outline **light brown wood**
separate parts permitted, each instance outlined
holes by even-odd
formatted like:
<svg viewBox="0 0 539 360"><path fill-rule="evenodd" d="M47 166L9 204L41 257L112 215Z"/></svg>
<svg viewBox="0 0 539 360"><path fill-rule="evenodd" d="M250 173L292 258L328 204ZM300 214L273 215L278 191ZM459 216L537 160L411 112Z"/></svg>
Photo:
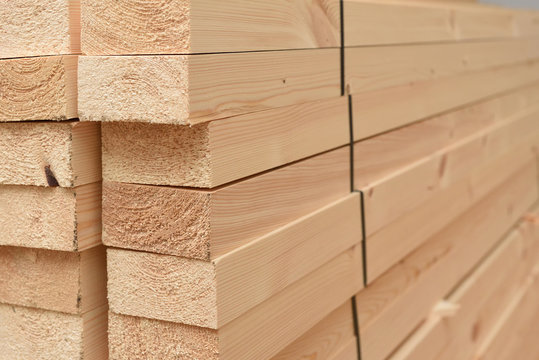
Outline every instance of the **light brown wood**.
<svg viewBox="0 0 539 360"><path fill-rule="evenodd" d="M109 246L154 252L205 260L213 259L230 251L347 195L350 191L349 166L349 147L343 147L251 178L209 191L168 187L138 185L109 182L103 183L103 242Z"/></svg>
<svg viewBox="0 0 539 360"><path fill-rule="evenodd" d="M0 95L0 122L11 121L38 120L65 120L77 117L77 56L58 56L23 58L0 60L0 79L2 79L2 91Z"/></svg>
<svg viewBox="0 0 539 360"><path fill-rule="evenodd" d="M278 0L269 2L262 0L230 0L225 3L218 0L178 0L133 2L128 0L114 1L102 1L82 0L82 44L83 52L88 55L204 53L264 50L296 49L340 46L340 6L338 0L300 0L294 1Z"/></svg>
<svg viewBox="0 0 539 360"><path fill-rule="evenodd" d="M210 350L211 359L233 359L237 360L250 359L270 359L288 346L352 296L353 292L362 288L362 278L361 252L358 246L346 251L311 273L218 330L214 330L176 323L159 322L147 320L137 320L127 317L129 331L124 330L126 326L121 324L111 325L109 332L112 354L121 354L118 358L139 358L150 349L159 351L151 354L152 358L173 358L200 350L199 339L205 340L206 355ZM162 335L167 339L181 339L179 346L158 348L155 344ZM144 332L144 328L154 328L152 332ZM195 343L195 348L189 349L191 343ZM145 343L139 343L142 338Z"/></svg>
<svg viewBox="0 0 539 360"><path fill-rule="evenodd" d="M194 124L237 115L340 96L340 49L313 49L274 52L257 52L230 54L141 56L84 56L79 58L79 116L81 120L100 121L121 121L178 124Z"/></svg>
<svg viewBox="0 0 539 360"><path fill-rule="evenodd" d="M108 295L111 311L122 314L152 318L217 329L227 324L321 266L350 247L362 244L361 219L359 194L355 193L280 228L210 262L157 254L115 249L108 249Z"/></svg>
<svg viewBox="0 0 539 360"><path fill-rule="evenodd" d="M73 188L21 186L4 185L0 187L0 226L2 233L0 240L0 245L17 246L65 251L81 251L101 244L101 183L93 183Z"/></svg>
<svg viewBox="0 0 539 360"><path fill-rule="evenodd" d="M308 359L327 360L348 359L352 360L352 357L345 357L341 353L350 351L348 348L352 345L352 352L357 360L357 340L354 333L352 306L350 299L339 307L302 336L280 352L271 360L285 360Z"/></svg>
<svg viewBox="0 0 539 360"><path fill-rule="evenodd" d="M467 105L535 83L539 80L539 62L528 62L521 64L497 68L415 83L402 85L389 88L359 93L352 96L352 101L354 125L354 139L359 140L424 119L463 106ZM388 102L392 106L387 106Z"/></svg>
<svg viewBox="0 0 539 360"><path fill-rule="evenodd" d="M0 359L31 359L48 360L52 358L60 360L104 360L108 359L106 326L107 320L107 309L105 305L82 315L76 315L30 308L0 304Z"/></svg>
<svg viewBox="0 0 539 360"><path fill-rule="evenodd" d="M470 72L481 71L497 67L533 60L539 58L539 43L536 39L489 41L481 42L461 42L433 44L399 45L349 48L345 50L346 81L347 93L352 94L403 85L410 85L424 81L431 81Z"/></svg>
<svg viewBox="0 0 539 360"><path fill-rule="evenodd" d="M11 0L0 6L0 58L9 58L47 55L76 54L80 53L80 0L45 0L37 2L30 0Z"/></svg>
<svg viewBox="0 0 539 360"><path fill-rule="evenodd" d="M100 124L75 122L26 122L24 123L0 123L0 184L17 185L52 186L73 187L99 181L101 180L100 141Z"/></svg>
<svg viewBox="0 0 539 360"><path fill-rule="evenodd" d="M74 314L81 314L107 303L106 294L106 270L105 251L104 247L100 246L78 253L16 247L2 246L0 250L0 303L19 305Z"/></svg>
<svg viewBox="0 0 539 360"><path fill-rule="evenodd" d="M193 126L164 125L135 123L105 122L102 126L103 152L103 175L105 180L131 183L203 187L214 187L344 145L349 142L349 118L347 97L336 98L253 113Z"/></svg>
<svg viewBox="0 0 539 360"><path fill-rule="evenodd" d="M530 162L500 186L449 225L371 284L356 296L362 349L362 356L369 359L385 359L427 316L431 308L455 286L537 199L537 170L534 162Z"/></svg>

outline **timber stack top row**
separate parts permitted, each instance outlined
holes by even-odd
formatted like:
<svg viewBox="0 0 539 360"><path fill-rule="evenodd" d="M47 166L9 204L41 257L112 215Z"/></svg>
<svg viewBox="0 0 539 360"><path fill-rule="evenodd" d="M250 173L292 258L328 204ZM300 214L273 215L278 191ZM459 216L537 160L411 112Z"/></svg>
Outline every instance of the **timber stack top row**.
<svg viewBox="0 0 539 360"><path fill-rule="evenodd" d="M539 359L539 314L539 12L480 5L471 0L38 0L9 0L0 9L0 360L25 359L127 360L150 359L230 360Z"/></svg>

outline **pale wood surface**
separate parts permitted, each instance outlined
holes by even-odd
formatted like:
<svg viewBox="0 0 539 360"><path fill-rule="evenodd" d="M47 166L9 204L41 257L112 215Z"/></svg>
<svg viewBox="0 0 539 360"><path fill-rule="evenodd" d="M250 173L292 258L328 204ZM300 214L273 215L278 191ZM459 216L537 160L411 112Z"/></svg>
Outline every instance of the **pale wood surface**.
<svg viewBox="0 0 539 360"><path fill-rule="evenodd" d="M0 60L0 78L2 82L2 91L0 95L0 122L11 121L40 120L65 120L77 117L77 56L55 56L11 59L5 60Z"/></svg>
<svg viewBox="0 0 539 360"><path fill-rule="evenodd" d="M83 313L107 303L106 294L106 273L105 250L100 246L78 253L16 247L2 246L0 250L0 302L5 303L75 314Z"/></svg>
<svg viewBox="0 0 539 360"><path fill-rule="evenodd" d="M257 112L190 127L186 126L111 122L105 122L102 126L103 152L103 175L105 180L131 183L204 187L214 187L344 145L349 141L349 125L348 102L345 97L331 99Z"/></svg>
<svg viewBox="0 0 539 360"><path fill-rule="evenodd" d="M4 185L0 187L0 227L3 231L0 240L0 245L18 246L65 251L81 251L95 246L101 243L101 183L94 183L72 188L21 186Z"/></svg>
<svg viewBox="0 0 539 360"><path fill-rule="evenodd" d="M527 62L475 72L465 73L459 75L415 83L401 85L388 88L364 92L352 95L352 99L354 126L354 139L359 140L402 126L469 104L535 83L539 80L539 62Z"/></svg>
<svg viewBox="0 0 539 360"><path fill-rule="evenodd" d="M212 328L220 328L321 266L345 250L361 243L361 220L359 194L355 193L295 221L218 258L211 263L172 256L115 249L108 249L108 296L112 312Z"/></svg>
<svg viewBox="0 0 539 360"><path fill-rule="evenodd" d="M52 186L72 187L89 183L101 181L100 141L100 124L75 122L25 122L23 123L0 123L0 184L17 185Z"/></svg>
<svg viewBox="0 0 539 360"><path fill-rule="evenodd" d="M100 121L119 121L182 124L194 124L279 107L340 96L340 49L312 49L271 52L256 52L232 54L176 55L150 56L79 56L79 116L81 120Z"/></svg>
<svg viewBox="0 0 539 360"><path fill-rule="evenodd" d="M537 170L534 162L530 162L496 189L436 235L375 281L367 288L356 296L361 336L362 356L371 359L384 359L426 318L431 308L456 285L503 235L537 199Z"/></svg>
<svg viewBox="0 0 539 360"><path fill-rule="evenodd" d="M218 0L177 0L132 2L127 0L115 1L102 1L82 0L82 51L88 55L207 53L264 50L297 49L340 46L340 6L338 0L297 0L293 1L279 0L270 1L258 0L230 0L225 2Z"/></svg>
<svg viewBox="0 0 539 360"><path fill-rule="evenodd" d="M9 58L47 55L80 54L80 0L42 0L38 1L26 0L11 0L3 3L0 7L0 58Z"/></svg>
<svg viewBox="0 0 539 360"><path fill-rule="evenodd" d="M350 191L349 166L349 147L344 147L238 182L210 191L104 182L103 187L103 242L109 246L182 256L204 260L213 259L347 195Z"/></svg>
<svg viewBox="0 0 539 360"><path fill-rule="evenodd" d="M0 304L0 360L31 359L48 360L52 358L60 360L107 360L107 337L103 327L106 323L106 307L102 307L83 315L76 315L30 308Z"/></svg>
<svg viewBox="0 0 539 360"><path fill-rule="evenodd" d="M180 339L180 345L174 348L169 345L158 351L165 356L171 357L200 348L182 348L182 344L190 344L202 338L206 341L205 348L215 352L208 358L245 360L250 359L270 359L288 346L350 298L354 291L359 291L362 287L361 250L357 246L339 255L324 265L236 319L217 330L195 327L182 324L158 322L145 320L134 320L130 317L132 324L127 332L119 326L109 328L112 353L119 352L115 347L119 347L131 353L144 354L150 349L155 349L155 343L161 335L162 331L143 332L140 324L144 322L144 328L165 329L164 336L169 339ZM132 349L119 343L132 344L143 336L145 343L136 344Z"/></svg>

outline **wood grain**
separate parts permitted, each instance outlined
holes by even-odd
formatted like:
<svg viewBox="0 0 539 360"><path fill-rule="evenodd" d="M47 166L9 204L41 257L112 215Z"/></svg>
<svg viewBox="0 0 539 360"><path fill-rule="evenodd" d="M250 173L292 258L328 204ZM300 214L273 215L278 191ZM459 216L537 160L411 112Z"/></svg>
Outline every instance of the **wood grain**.
<svg viewBox="0 0 539 360"><path fill-rule="evenodd" d="M298 0L292 1L280 0L268 2L261 0L230 0L225 3L218 0L203 0L191 1L187 0L147 1L100 1L82 0L82 44L83 52L88 55L210 53L264 50L298 49L340 46L340 8L338 0Z"/></svg>
<svg viewBox="0 0 539 360"><path fill-rule="evenodd" d="M101 177L100 144L100 124L75 122L25 122L23 123L0 123L0 184L7 185L22 185L45 186L58 185L62 187L72 187L100 181Z"/></svg>
<svg viewBox="0 0 539 360"><path fill-rule="evenodd" d="M109 182L103 183L103 242L109 246L181 256L204 260L213 259L347 195L350 191L349 176L349 147L344 147L251 178L209 191L179 188L138 185Z"/></svg>
<svg viewBox="0 0 539 360"><path fill-rule="evenodd" d="M530 162L500 186L449 225L375 281L367 288L356 296L361 337L362 355L370 359L384 359L426 318L431 308L457 284L504 234L508 231L537 199L537 170L534 162Z"/></svg>
<svg viewBox="0 0 539 360"><path fill-rule="evenodd" d="M0 9L0 58L8 58L51 55L80 54L80 2L76 0L46 0L37 2L29 0L14 0L5 3Z"/></svg>
<svg viewBox="0 0 539 360"><path fill-rule="evenodd" d="M111 312L175 322L216 329L224 326L321 266L345 250L362 242L359 194L355 193L280 228L210 262L156 254L117 249L108 249L108 295Z"/></svg>
<svg viewBox="0 0 539 360"><path fill-rule="evenodd" d="M34 120L65 120L77 117L77 56L58 56L23 58L0 60L0 82L2 91L0 93L0 122Z"/></svg>
<svg viewBox="0 0 539 360"><path fill-rule="evenodd" d="M264 110L340 96L340 58L339 49L313 49L272 52L257 52L233 54L177 55L147 56L85 56L79 58L79 116L81 120L98 121L121 121L178 124L194 124Z"/></svg>
<svg viewBox="0 0 539 360"><path fill-rule="evenodd" d="M102 124L103 157L103 175L105 180L130 183L202 187L211 188L344 145L349 141L349 126L348 103L346 98L340 97L237 116L190 127L164 124L154 124L107 122Z"/></svg>
<svg viewBox="0 0 539 360"><path fill-rule="evenodd" d="M101 243L101 183L93 183L73 188L18 186L5 185L0 187L0 227L3 231L0 240L0 245L17 246L65 251L81 251L95 246Z"/></svg>

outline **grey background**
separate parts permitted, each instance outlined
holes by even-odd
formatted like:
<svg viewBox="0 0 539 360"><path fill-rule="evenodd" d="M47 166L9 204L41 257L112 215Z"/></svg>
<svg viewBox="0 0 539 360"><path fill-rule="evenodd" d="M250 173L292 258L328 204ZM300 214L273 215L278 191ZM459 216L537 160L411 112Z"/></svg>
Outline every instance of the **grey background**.
<svg viewBox="0 0 539 360"><path fill-rule="evenodd" d="M500 5L511 7L526 8L535 9L539 9L539 0L479 0L484 3L488 3Z"/></svg>

